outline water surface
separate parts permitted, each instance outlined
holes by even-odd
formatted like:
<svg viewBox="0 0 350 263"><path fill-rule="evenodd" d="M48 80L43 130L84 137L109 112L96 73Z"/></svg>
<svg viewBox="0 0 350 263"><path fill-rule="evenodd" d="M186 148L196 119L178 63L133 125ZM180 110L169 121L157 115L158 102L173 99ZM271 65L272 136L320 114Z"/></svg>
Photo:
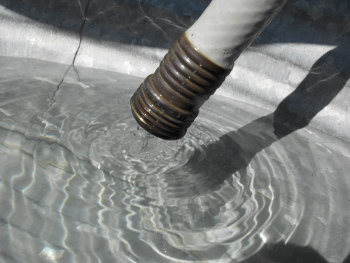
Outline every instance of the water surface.
<svg viewBox="0 0 350 263"><path fill-rule="evenodd" d="M1 58L0 71L0 243L0 261L12 262L239 262L258 255L269 261L260 252L268 244L293 244L299 247L301 256L305 247L312 248L314 254L330 262L342 262L350 248L349 234L350 182L348 178L350 151L348 143L309 127L299 129L291 122L263 109L219 96L213 96L203 107L199 116L184 138L178 141L164 141L147 134L137 126L130 112L129 99L142 80L132 76L29 59Z"/></svg>

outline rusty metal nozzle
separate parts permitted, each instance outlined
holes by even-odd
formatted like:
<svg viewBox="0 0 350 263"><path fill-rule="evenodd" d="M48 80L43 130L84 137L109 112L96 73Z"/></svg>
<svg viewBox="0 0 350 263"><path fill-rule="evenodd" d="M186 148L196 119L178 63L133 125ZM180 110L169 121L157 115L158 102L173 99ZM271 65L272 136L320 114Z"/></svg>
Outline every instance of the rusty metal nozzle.
<svg viewBox="0 0 350 263"><path fill-rule="evenodd" d="M190 42L187 38L186 33L181 35L168 52L154 74L148 76L133 95L130 102L132 113L139 125L150 133L160 138L167 140L174 140L182 138L185 134L187 130L197 116L200 108L203 104L215 91L221 85L225 78L231 71L220 67L200 53Z"/></svg>

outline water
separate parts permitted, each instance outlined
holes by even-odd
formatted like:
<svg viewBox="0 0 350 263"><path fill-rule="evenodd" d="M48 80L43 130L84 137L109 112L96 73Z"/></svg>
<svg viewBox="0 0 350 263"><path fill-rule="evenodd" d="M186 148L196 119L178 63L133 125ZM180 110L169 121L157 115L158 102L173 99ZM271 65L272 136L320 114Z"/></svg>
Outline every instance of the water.
<svg viewBox="0 0 350 263"><path fill-rule="evenodd" d="M29 59L2 58L0 86L0 262L250 262L268 262L273 259L268 246L281 243L296 246L300 258L332 262L340 262L347 254L350 246L349 231L350 182L347 176L349 169L350 148L348 143L308 127L299 130L298 122L277 111L272 113L260 108L215 95L203 107L199 116L184 138L178 141L161 141L138 128L130 112L129 99L142 80L131 76L84 68L71 68L64 65ZM304 251L312 248L311 256Z"/></svg>

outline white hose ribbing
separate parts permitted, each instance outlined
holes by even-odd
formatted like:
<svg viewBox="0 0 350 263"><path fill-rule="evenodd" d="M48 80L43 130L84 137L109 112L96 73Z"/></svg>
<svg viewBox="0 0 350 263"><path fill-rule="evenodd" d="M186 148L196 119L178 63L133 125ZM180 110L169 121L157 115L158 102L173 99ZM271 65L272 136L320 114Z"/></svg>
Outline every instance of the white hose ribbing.
<svg viewBox="0 0 350 263"><path fill-rule="evenodd" d="M245 48L254 40L272 19L280 10L287 0L213 0L195 24L186 31L187 37L194 46L205 56L218 65L226 69L231 69L234 62Z"/></svg>

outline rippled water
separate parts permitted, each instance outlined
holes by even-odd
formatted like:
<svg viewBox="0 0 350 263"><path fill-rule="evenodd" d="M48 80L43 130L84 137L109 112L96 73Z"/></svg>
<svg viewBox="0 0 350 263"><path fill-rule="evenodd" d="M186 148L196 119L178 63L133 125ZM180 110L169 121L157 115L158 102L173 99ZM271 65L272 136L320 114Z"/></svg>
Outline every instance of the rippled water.
<svg viewBox="0 0 350 263"><path fill-rule="evenodd" d="M294 122L286 119L286 115L268 112L262 109L218 96L212 97L202 109L200 115L182 140L168 142L155 138L138 128L130 112L129 98L143 79L109 72L80 68L74 68L52 63L8 58L1 67L0 94L1 98L0 147L1 172L0 177L0 262L239 262L254 256L265 258L259 251L268 244L284 243L297 245L301 248L312 247L316 254L330 262L339 262L345 257L349 247L349 177L350 144L311 128L298 129Z"/></svg>

